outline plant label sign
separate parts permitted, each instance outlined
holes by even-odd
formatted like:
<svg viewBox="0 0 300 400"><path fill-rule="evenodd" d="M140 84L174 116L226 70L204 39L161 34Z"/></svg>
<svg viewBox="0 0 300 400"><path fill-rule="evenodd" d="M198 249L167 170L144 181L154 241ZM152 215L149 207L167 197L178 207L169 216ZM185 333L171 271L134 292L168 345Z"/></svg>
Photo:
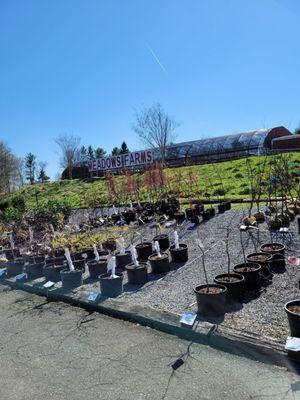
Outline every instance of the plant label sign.
<svg viewBox="0 0 300 400"><path fill-rule="evenodd" d="M55 284L55 282L49 281L48 281L42 286L47 289L48 289L54 286Z"/></svg>
<svg viewBox="0 0 300 400"><path fill-rule="evenodd" d="M95 292L91 292L89 295L88 300L90 302L96 302L98 298L99 294L100 293Z"/></svg>
<svg viewBox="0 0 300 400"><path fill-rule="evenodd" d="M153 154L152 150L148 150L144 151L140 151L119 155L90 160L88 163L88 168L89 172L117 169L142 166L148 164L152 164L154 160Z"/></svg>
<svg viewBox="0 0 300 400"><path fill-rule="evenodd" d="M184 312L180 320L181 325L189 327L192 327L194 324L197 317L197 313L195 312Z"/></svg>

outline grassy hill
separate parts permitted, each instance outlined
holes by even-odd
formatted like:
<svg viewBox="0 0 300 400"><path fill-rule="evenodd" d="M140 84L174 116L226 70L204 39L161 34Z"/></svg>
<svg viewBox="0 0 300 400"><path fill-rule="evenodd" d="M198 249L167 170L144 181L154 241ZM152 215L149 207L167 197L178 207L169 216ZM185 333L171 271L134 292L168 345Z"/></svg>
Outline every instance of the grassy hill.
<svg viewBox="0 0 300 400"><path fill-rule="evenodd" d="M170 186L182 198L204 198L204 194L208 189L212 194L224 187L227 198L248 198L250 192L245 158L236 160L212 164L198 165L173 169L165 169L164 172L166 176L166 185ZM91 198L97 194L107 196L107 203L111 203L108 197L107 184L103 178L96 178L94 182L89 183L81 180L63 180L45 184L26 185L18 192L24 195L26 203L27 209L32 209L35 205L37 200L41 203L45 200L68 200L73 208L88 206ZM300 153L288 153L292 168L300 169ZM251 157L251 163L256 166L263 158L255 157ZM119 176L115 178L116 186L120 188L122 184L122 177ZM146 191L142 188L142 197L146 200ZM143 182L143 175L139 175L140 184Z"/></svg>

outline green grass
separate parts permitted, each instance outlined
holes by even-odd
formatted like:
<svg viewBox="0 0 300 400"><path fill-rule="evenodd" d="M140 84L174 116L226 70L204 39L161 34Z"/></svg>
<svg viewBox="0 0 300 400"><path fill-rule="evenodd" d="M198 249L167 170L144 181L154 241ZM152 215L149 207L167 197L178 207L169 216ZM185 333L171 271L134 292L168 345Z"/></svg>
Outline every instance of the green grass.
<svg viewBox="0 0 300 400"><path fill-rule="evenodd" d="M235 199L249 197L249 185L247 177L246 159L239 159L237 160L229 161L212 164L197 165L193 166L169 169L165 169L168 185L177 190L180 198L204 198L204 194L207 189L207 177L210 177L211 185L208 189L211 193L218 189L223 188L216 170L220 173L226 193L226 197ZM102 193L107 194L107 188L105 180L98 178L94 182L90 183L80 180L63 180L45 184L26 185L20 191L25 197L27 209L33 208L36 203L36 195L39 201L54 199L60 200L67 199L71 204L73 208L87 206L87 198L93 196L94 193ZM294 164L293 168L300 167L300 152L296 153L289 153L288 157ZM191 170L195 176L195 184L191 186L188 182L188 177ZM261 162L262 158L252 156L251 161L255 165ZM121 184L122 177L116 177L117 186ZM176 184L175 176L180 174L180 179L176 182L180 181L180 185ZM142 193L142 198L146 198L145 189Z"/></svg>

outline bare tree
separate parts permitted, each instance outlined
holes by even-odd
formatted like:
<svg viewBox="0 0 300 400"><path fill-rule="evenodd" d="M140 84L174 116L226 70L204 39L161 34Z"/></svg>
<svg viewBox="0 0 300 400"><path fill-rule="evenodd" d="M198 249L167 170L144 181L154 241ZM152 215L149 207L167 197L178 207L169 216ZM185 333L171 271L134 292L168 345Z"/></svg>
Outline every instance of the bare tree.
<svg viewBox="0 0 300 400"><path fill-rule="evenodd" d="M4 142L0 142L0 191L5 192L10 192L18 188L22 185L21 168L21 160L17 158L7 146Z"/></svg>
<svg viewBox="0 0 300 400"><path fill-rule="evenodd" d="M146 146L150 146L152 148L158 148L160 155L163 161L165 159L166 151L166 147L171 144L175 137L175 130L179 125L176 121L166 114L161 104L156 102L155 104L136 113L136 120L133 125L133 129L140 139L144 142Z"/></svg>
<svg viewBox="0 0 300 400"><path fill-rule="evenodd" d="M72 180L72 171L74 166L80 159L80 154L79 147L81 139L73 134L63 134L58 137L55 141L60 148L61 152L61 158L60 163L61 167L68 170L68 178Z"/></svg>

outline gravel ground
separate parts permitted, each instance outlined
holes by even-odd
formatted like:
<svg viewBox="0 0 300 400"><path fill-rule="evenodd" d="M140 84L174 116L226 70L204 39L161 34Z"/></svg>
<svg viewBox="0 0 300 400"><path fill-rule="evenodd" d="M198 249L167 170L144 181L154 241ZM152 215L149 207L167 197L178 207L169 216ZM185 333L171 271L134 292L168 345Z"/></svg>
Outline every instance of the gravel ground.
<svg viewBox="0 0 300 400"><path fill-rule="evenodd" d="M196 246L197 230L189 231L185 223L180 230L180 241L187 244L189 249L189 261L184 265L172 265L172 270L169 274L155 276L150 273L150 281L142 287L136 287L125 283L124 292L118 299L125 300L158 309L180 314L187 309L196 310L195 297L193 290L195 286L205 283L201 256ZM280 341L284 341L289 332L287 319L283 307L286 301L299 297L298 283L300 276L299 267L288 266L286 273L274 275L272 284L262 289L258 297L254 297L252 293L247 294L245 302L232 307L231 311L226 314L221 325L267 338L271 338ZM205 259L209 280L213 281L214 276L227 271L227 260L224 241L225 235L225 229L230 223L230 245L231 267L243 261L239 228L245 210L231 210L223 214L217 215L211 220L201 224L198 230L206 250ZM246 254L253 252L261 244L270 242L270 234L265 223L259 225L259 229L243 232ZM273 241L284 243L287 247L287 255L291 256L300 255L300 237L297 231L297 222L293 221L290 227L290 235L278 234L273 234ZM155 233L148 228L144 228L144 237L152 237ZM173 228L169 228L170 237L172 237Z"/></svg>

